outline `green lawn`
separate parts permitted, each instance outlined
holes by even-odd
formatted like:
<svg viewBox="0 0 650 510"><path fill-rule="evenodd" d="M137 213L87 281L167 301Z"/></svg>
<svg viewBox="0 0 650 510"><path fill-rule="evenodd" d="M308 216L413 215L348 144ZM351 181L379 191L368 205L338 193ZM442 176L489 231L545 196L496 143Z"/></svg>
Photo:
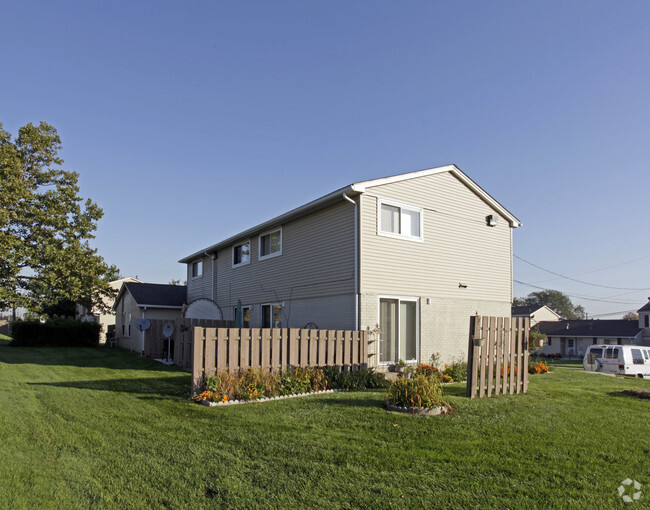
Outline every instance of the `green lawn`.
<svg viewBox="0 0 650 510"><path fill-rule="evenodd" d="M642 483L650 499L649 434L650 401L624 395L625 388L650 388L650 381L607 377L559 368L550 374L530 376L530 394L470 401L464 397L464 384L444 387L458 407L454 416L414 417L384 411L385 392L350 392L220 408L206 408L188 401L190 375L115 349L13 348L1 345L0 358L0 508L461 508L647 508L647 500L624 506L616 491L621 481L629 477Z"/></svg>

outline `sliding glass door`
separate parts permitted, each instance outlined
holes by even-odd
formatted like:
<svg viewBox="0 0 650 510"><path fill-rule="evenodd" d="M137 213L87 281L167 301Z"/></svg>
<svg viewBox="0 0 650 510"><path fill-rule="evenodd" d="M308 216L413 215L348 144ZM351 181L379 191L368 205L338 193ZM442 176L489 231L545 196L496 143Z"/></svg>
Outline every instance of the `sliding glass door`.
<svg viewBox="0 0 650 510"><path fill-rule="evenodd" d="M380 310L380 327L382 332L380 343L380 363L393 363L400 360L417 361L417 347L418 333L417 300L413 299L389 298L380 298L379 306Z"/></svg>

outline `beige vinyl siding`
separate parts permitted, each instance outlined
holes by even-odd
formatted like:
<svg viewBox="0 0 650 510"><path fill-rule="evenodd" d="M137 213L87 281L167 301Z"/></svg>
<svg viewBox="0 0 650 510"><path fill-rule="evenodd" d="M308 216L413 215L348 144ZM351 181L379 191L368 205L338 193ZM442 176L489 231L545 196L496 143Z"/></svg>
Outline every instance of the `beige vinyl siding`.
<svg viewBox="0 0 650 510"><path fill-rule="evenodd" d="M232 246L218 251L216 263L216 301L222 308L233 307L240 298L243 305L284 302L286 307L292 302L307 298L348 295L354 294L354 206L345 201L278 227L282 227L282 255L262 260L258 259L259 235L250 237L250 264L232 268ZM291 326L303 326L295 323L292 319ZM310 313L305 313L304 318L310 317Z"/></svg>
<svg viewBox="0 0 650 510"><path fill-rule="evenodd" d="M212 265L213 265L211 257L206 256L194 260L187 265L187 302L190 303L195 300L201 298L207 298L212 299L212 283L213 279L212 274ZM192 263L202 259L203 265L203 272L201 277L193 278L192 279L191 272Z"/></svg>
<svg viewBox="0 0 650 510"><path fill-rule="evenodd" d="M349 330L354 329L354 294L349 294L332 296L285 300L282 312L283 327L300 328L315 324L320 329L336 329ZM279 302L269 301L269 302L253 304L242 303L242 306L251 306L251 327L259 327L262 322L262 315L261 304L274 304ZM234 307L229 307L228 312L224 314L229 320L235 320Z"/></svg>
<svg viewBox="0 0 650 510"><path fill-rule="evenodd" d="M369 188L361 199L361 289L361 293L371 293L452 298L511 302L512 283L511 228L505 218L500 217L496 227L486 227L485 216L498 214L451 173L442 173ZM423 243L378 235L377 206L379 198L394 200L423 208ZM459 283L465 284L468 288L459 288Z"/></svg>

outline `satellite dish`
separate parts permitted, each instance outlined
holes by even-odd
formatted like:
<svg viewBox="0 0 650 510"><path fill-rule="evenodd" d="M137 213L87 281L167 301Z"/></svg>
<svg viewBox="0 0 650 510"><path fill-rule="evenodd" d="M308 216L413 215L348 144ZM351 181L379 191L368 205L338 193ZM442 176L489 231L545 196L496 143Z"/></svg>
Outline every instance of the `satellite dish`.
<svg viewBox="0 0 650 510"><path fill-rule="evenodd" d="M149 329L151 325L150 321L146 319L136 319L135 324L136 328L141 331L144 331Z"/></svg>
<svg viewBox="0 0 650 510"><path fill-rule="evenodd" d="M185 313L185 318L192 319L202 319L223 320L223 315L220 308L213 300L205 298L200 298L188 304Z"/></svg>
<svg viewBox="0 0 650 510"><path fill-rule="evenodd" d="M171 322L166 322L163 327L162 333L165 338L169 338L173 335L174 331L174 324Z"/></svg>

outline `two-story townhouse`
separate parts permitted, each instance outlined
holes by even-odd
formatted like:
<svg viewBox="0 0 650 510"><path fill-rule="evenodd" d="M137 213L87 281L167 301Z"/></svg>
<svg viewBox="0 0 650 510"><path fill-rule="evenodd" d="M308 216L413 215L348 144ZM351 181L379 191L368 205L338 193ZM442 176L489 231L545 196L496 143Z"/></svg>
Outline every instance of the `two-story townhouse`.
<svg viewBox="0 0 650 510"><path fill-rule="evenodd" d="M322 329L380 329L379 341L370 346L370 364L384 366L400 360L427 362L433 353L440 353L443 360L467 355L469 317L475 314L509 316L512 299L512 230L520 225L520 221L453 164L379 179L354 183L186 257L179 262L187 264L189 310L195 300L212 301L224 319L233 319L237 302L241 300L245 327L298 327L315 326Z"/></svg>

